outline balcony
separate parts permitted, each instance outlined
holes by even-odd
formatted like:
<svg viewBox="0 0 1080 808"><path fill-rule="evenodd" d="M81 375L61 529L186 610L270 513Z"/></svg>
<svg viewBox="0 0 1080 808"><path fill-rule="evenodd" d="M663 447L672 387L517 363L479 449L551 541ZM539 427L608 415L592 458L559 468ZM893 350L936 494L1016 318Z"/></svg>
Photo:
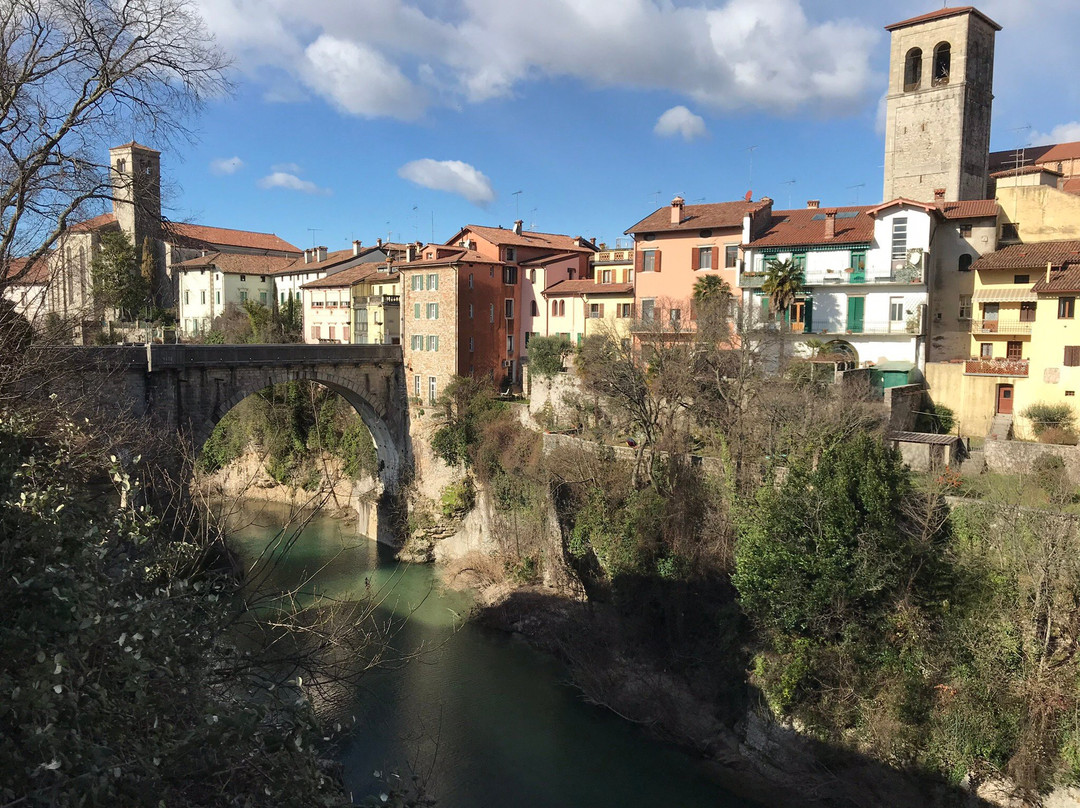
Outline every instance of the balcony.
<svg viewBox="0 0 1080 808"><path fill-rule="evenodd" d="M965 375L1016 377L1028 377L1029 362L1025 359L981 358L967 360L965 364Z"/></svg>
<svg viewBox="0 0 1080 808"><path fill-rule="evenodd" d="M374 295L363 297L357 297L353 299L353 309L364 308L370 305L375 306L381 305L386 306L396 306L400 305L400 295Z"/></svg>
<svg viewBox="0 0 1080 808"><path fill-rule="evenodd" d="M994 334L1015 335L1030 335L1032 331L1032 321L1025 321L1005 319L990 320L986 319L974 319L971 326L971 333L977 335L990 335Z"/></svg>
<svg viewBox="0 0 1080 808"><path fill-rule="evenodd" d="M923 272L917 268L903 268L890 273L876 273L866 272L859 276L849 270L829 270L824 272L816 271L805 276L804 287L809 288L821 286L857 286L861 287L877 285L915 285L924 283ZM743 272L740 281L740 289L760 289L767 277L767 272Z"/></svg>

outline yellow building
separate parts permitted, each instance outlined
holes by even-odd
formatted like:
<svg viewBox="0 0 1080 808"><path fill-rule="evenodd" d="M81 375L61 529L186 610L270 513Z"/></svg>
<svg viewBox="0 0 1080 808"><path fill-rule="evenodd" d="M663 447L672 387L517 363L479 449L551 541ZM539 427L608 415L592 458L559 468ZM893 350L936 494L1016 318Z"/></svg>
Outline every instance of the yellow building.
<svg viewBox="0 0 1080 808"><path fill-rule="evenodd" d="M579 345L591 334L614 332L628 339L634 310L634 283L626 279L632 275L633 267L611 267L593 279L560 281L542 292L546 308L547 336L564 336Z"/></svg>
<svg viewBox="0 0 1080 808"><path fill-rule="evenodd" d="M1080 324L1076 304L1080 293L1080 241L1072 240L1011 245L981 257L971 266L976 273L974 293L971 302L971 358L961 363L935 363L926 373L933 401L953 408L962 434L977 435L990 433L997 416L997 435L1004 437L1010 422L1016 438L1033 438L1029 422L1021 415L1032 403L1075 403L1080 384Z"/></svg>
<svg viewBox="0 0 1080 808"><path fill-rule="evenodd" d="M400 344L400 275L392 270L392 265L367 263L351 267L302 285L305 340L310 343L329 342L348 344Z"/></svg>

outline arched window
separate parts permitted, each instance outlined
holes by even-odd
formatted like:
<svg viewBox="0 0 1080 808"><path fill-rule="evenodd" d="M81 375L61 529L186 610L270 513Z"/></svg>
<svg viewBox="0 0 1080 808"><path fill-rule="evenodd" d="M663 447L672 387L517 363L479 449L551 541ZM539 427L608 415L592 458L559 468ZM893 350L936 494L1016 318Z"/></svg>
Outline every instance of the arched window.
<svg viewBox="0 0 1080 808"><path fill-rule="evenodd" d="M532 301L531 306L531 313L534 318L539 314L538 310L538 306L536 301Z"/></svg>
<svg viewBox="0 0 1080 808"><path fill-rule="evenodd" d="M530 283L536 284L536 269L530 269L529 275Z"/></svg>
<svg viewBox="0 0 1080 808"><path fill-rule="evenodd" d="M120 174L124 174L126 170L126 160L122 159L118 159L116 165L116 171Z"/></svg>
<svg viewBox="0 0 1080 808"><path fill-rule="evenodd" d="M558 315L558 301L553 300L551 304L551 314L553 317Z"/></svg>
<svg viewBox="0 0 1080 808"><path fill-rule="evenodd" d="M913 48L907 52L905 61L904 84L904 91L907 92L919 89L921 81L922 65L922 52L920 48Z"/></svg>
<svg viewBox="0 0 1080 808"><path fill-rule="evenodd" d="M942 42L937 45L934 50L934 57L932 77L932 86L948 85L951 68L951 45L947 42Z"/></svg>
<svg viewBox="0 0 1080 808"><path fill-rule="evenodd" d="M959 256L958 263L958 271L970 271L973 260L973 255L965 253Z"/></svg>
<svg viewBox="0 0 1080 808"><path fill-rule="evenodd" d="M559 316L565 316L565 301L560 299L559 304Z"/></svg>

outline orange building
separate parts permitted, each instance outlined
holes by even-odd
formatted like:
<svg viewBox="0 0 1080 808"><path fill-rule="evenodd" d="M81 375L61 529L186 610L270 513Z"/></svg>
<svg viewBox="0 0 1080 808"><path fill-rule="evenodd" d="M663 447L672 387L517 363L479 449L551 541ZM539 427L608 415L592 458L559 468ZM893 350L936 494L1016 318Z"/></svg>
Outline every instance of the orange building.
<svg viewBox="0 0 1080 808"><path fill-rule="evenodd" d="M693 287L699 277L718 274L735 292L742 244L750 242L769 223L772 200L766 197L757 202L745 201L686 206L682 198L676 197L669 206L661 208L625 231L635 239L634 272L636 314L649 319L656 308L664 309L672 319L689 320ZM744 233L744 218L750 231Z"/></svg>

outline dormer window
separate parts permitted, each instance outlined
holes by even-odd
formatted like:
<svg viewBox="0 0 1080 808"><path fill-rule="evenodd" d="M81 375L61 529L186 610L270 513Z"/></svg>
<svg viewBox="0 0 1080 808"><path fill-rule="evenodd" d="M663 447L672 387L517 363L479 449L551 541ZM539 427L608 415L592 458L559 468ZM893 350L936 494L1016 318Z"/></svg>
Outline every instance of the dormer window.
<svg viewBox="0 0 1080 808"><path fill-rule="evenodd" d="M511 247L505 248L506 256L505 260L511 262L516 260L516 252L515 248Z"/></svg>
<svg viewBox="0 0 1080 808"><path fill-rule="evenodd" d="M937 86L948 85L951 68L951 45L947 42L942 42L937 45L934 50L934 57L932 77L932 85Z"/></svg>
<svg viewBox="0 0 1080 808"><path fill-rule="evenodd" d="M908 92L918 90L921 82L922 64L922 52L920 48L913 48L907 52L905 60L904 83L904 91Z"/></svg>

